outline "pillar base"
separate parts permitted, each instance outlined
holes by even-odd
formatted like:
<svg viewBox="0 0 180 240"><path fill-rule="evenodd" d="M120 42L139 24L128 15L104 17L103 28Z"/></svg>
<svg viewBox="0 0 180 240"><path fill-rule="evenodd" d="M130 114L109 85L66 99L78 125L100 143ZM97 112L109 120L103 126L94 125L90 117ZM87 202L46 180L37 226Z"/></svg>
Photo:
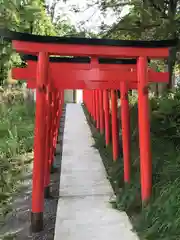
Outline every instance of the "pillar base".
<svg viewBox="0 0 180 240"><path fill-rule="evenodd" d="M60 155L60 152L56 152L55 151L54 156L56 156Z"/></svg>
<svg viewBox="0 0 180 240"><path fill-rule="evenodd" d="M31 212L31 230L34 234L35 233L39 232L43 230L43 212L37 213L35 213Z"/></svg>
<svg viewBox="0 0 180 240"><path fill-rule="evenodd" d="M50 174L51 172L51 174L56 173L60 172L59 171L59 168L55 168L52 164L51 166Z"/></svg>
<svg viewBox="0 0 180 240"><path fill-rule="evenodd" d="M44 189L44 197L45 199L49 199L51 197L50 192L50 186L46 186Z"/></svg>

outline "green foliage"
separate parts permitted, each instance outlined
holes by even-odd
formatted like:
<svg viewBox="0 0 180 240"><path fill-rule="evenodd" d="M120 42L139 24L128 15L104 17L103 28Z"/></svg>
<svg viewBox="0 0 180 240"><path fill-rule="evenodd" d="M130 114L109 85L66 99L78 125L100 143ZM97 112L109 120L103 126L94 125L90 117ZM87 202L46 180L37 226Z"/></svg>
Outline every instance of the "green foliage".
<svg viewBox="0 0 180 240"><path fill-rule="evenodd" d="M159 98L151 98L150 101L151 123L151 137L152 155L153 187L151 201L142 207L140 191L140 172L138 135L137 106L137 97L135 96L130 98L131 108L131 183L124 185L123 180L123 159L120 157L116 163L113 164L111 152L112 150L110 145L107 149L104 146L104 136L101 135L95 131L95 145L99 150L106 166L108 176L115 189L116 195L116 199L112 203L114 207L120 210L125 210L131 218L134 227L141 239L152 240L156 239L161 240L171 240L180 239L180 232L179 228L180 224L179 211L180 199L179 201L180 187L180 156L179 152L180 148L180 124L179 120L180 96L180 87L174 92L170 92Z"/></svg>
<svg viewBox="0 0 180 240"><path fill-rule="evenodd" d="M29 161L27 156L28 152L32 152L33 145L34 125L34 106L26 106L25 102L22 102L21 96L19 96L19 102L16 96L16 102L10 102L10 100L1 102L0 109L0 113L1 117L0 122L0 224L4 217L10 210L10 204L14 193L16 193L21 180L22 175L24 174L27 168L27 161ZM5 97L6 90L3 95L5 100L6 96Z"/></svg>
<svg viewBox="0 0 180 240"><path fill-rule="evenodd" d="M166 0L168 1L160 0L161 1L147 0L144 1L140 0L125 0L120 1L112 0L102 0L98 2L103 12L108 12L109 9L113 10L115 15L117 16L117 21L111 26L106 26L102 25L101 35L107 38L135 40L153 40L174 39L180 37L180 17L180 4L179 0ZM167 64L168 64L168 70L170 74L169 78L169 82L167 85L167 89L171 89L173 85L172 76L174 69L176 63L179 63L179 59L177 52L179 50L179 46L170 51ZM130 6L129 12L125 16L121 17L121 13L124 6Z"/></svg>
<svg viewBox="0 0 180 240"><path fill-rule="evenodd" d="M124 0L120 1L112 0L100 0L99 3L100 8L103 12L112 9L117 16L117 22L110 27L107 32L107 36L116 37L120 37L124 35L128 38L129 36L133 38L139 39L143 38L144 39L152 39L175 38L179 33L179 1L177 0L173 1L169 0L165 1L164 0L160 1L144 0L146 1L138 0ZM130 11L125 16L121 17L120 16L124 6L129 6Z"/></svg>
<svg viewBox="0 0 180 240"><path fill-rule="evenodd" d="M7 28L15 31L31 33L39 35L44 35L53 36L58 35L60 36L76 32L75 28L68 22L62 22L60 17L57 22L53 24L52 21L51 16L48 15L44 5L44 1L40 0L15 0L17 1L11 0L0 0L0 28ZM13 51L10 44L0 39L0 53L1 57L0 66L0 85L3 85L8 79L9 70L14 66L18 66L22 64L22 62L18 54Z"/></svg>

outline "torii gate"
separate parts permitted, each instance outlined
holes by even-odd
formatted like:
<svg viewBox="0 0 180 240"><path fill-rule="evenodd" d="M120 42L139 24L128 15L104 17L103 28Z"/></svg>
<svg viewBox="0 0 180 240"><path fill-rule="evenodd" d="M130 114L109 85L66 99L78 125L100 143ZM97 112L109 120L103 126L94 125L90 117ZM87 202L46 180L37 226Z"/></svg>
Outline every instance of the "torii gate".
<svg viewBox="0 0 180 240"><path fill-rule="evenodd" d="M136 70L136 59L106 59L100 58L98 67L97 69L101 71L102 78L98 75L86 70L90 68L90 58L69 58L49 57L51 75L49 77L54 79L55 85L62 89L88 89L88 84L87 79L98 81L98 85L100 89L120 89L121 93L121 108L122 112L121 116L122 120L122 141L123 145L124 167L124 182L130 182L130 142L129 109L127 95L129 89L137 89ZM103 107L102 90L99 90L99 98L94 99L94 103L100 103L99 112L97 109L97 116L100 111L99 117L96 117L96 111L94 111L95 107L91 109L92 116L96 122L102 134L105 128L105 135L106 145L110 144L109 143L110 132L109 125L109 114L108 97L105 90L104 92L104 96L106 104ZM36 82L37 56L29 55L24 55L23 58L28 64L26 68L14 68L12 71L13 78L21 80L26 79L29 88L36 89ZM118 157L118 145L117 112L116 99L113 90L112 92L112 135L113 157L114 161L116 161ZM149 82L161 82L168 83L169 74L166 72L156 72L149 68L148 75ZM108 71L109 67L118 70L118 76L122 76L113 80L108 76L110 75ZM61 82L59 80L59 76L62 76L65 81ZM93 96L89 99L93 107L93 100ZM84 74L80 75L78 71L84 71ZM104 116L103 111L105 111L105 127L104 125Z"/></svg>
<svg viewBox="0 0 180 240"><path fill-rule="evenodd" d="M128 89L137 89L136 59L99 59L99 66L98 70L100 70L102 75L104 79L100 76L89 71L90 67L90 58L68 58L50 57L49 61L50 61L51 78L56 79L54 80L56 87L58 83L61 89L84 89L88 88L87 80L92 78L92 82L98 81L98 87L101 89L119 89L121 83L122 87L121 92L128 92ZM26 68L13 68L12 73L14 79L27 79L28 88L36 88L36 80L37 56L30 55L26 55L22 58L27 61L28 65ZM169 75L167 72L156 72L149 68L148 75L149 82L156 82L167 83ZM118 70L118 74L113 74L116 76L115 80L109 79L109 75L111 75L112 71L108 71L109 66L113 69ZM97 126L102 132L104 127L98 125L103 125L98 123ZM67 81L60 82L58 76L63 76L61 77ZM79 70L84 71L84 74L80 75ZM114 154L114 161L117 157L117 153ZM73 82L73 79L76 80L76 82ZM119 75L118 79L116 75ZM96 86L92 86L93 89ZM97 79L94 81L95 77ZM109 142L107 137L107 142ZM127 88L126 91L124 88Z"/></svg>
<svg viewBox="0 0 180 240"><path fill-rule="evenodd" d="M146 202L149 198L151 193L151 160L150 137L149 115L148 102L148 77L147 58L167 58L169 54L169 47L176 46L177 40L149 41L112 40L100 39L72 38L49 37L26 34L3 30L1 30L0 35L8 40L12 40L13 47L18 52L34 54L38 55L36 86L36 115L35 138L34 160L33 175L33 184L32 209L31 222L33 231L40 231L43 227L43 209L44 191L42 191L44 188L44 156L43 141L47 138L44 124L45 116L44 105L46 101L46 92L50 83L48 77L48 70L51 75L51 67L49 67L49 55L72 56L84 56L91 57L91 67L88 71L92 74L86 81L86 86L91 89L94 83L94 88L100 88L98 84L91 81L93 75L100 75L99 79L104 82L111 77L115 78L119 80L119 71L108 66L109 72L102 78L101 71L97 70L97 57L128 58L137 58L137 77L139 124L140 158L141 182L141 188L142 200ZM51 78L53 85L60 91L62 91L60 82L55 86L55 79ZM83 77L89 76L83 71L82 71ZM107 78L108 73L114 73L111 75ZM34 193L38 194L35 197Z"/></svg>

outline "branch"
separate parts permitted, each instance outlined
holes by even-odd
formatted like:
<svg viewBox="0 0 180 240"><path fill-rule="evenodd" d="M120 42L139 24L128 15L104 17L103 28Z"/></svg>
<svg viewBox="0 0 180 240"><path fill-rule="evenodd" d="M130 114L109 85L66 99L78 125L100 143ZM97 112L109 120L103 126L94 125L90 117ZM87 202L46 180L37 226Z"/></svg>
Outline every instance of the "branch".
<svg viewBox="0 0 180 240"><path fill-rule="evenodd" d="M96 5L99 5L99 3L95 2L95 3L87 5L88 6L84 9L80 10L81 13L83 13Z"/></svg>
<svg viewBox="0 0 180 240"><path fill-rule="evenodd" d="M123 2L125 3L119 3L118 1L113 3L109 2L109 3L104 2L100 3L100 8L103 10L105 10L109 8L116 8L123 7L128 5L131 6L129 5L134 5L134 3L132 3L129 1Z"/></svg>
<svg viewBox="0 0 180 240"><path fill-rule="evenodd" d="M152 7L154 7L154 9L161 13L161 14L163 18L168 19L168 16L163 12L165 11L161 11L163 10L153 1L155 0L148 0Z"/></svg>
<svg viewBox="0 0 180 240"><path fill-rule="evenodd" d="M105 36L109 36L107 35L111 34L116 31L122 31L120 30L125 31L132 31L132 32L136 30L140 30L142 31L147 29L151 29L152 28L161 26L160 24L144 25L143 27L143 25L139 27L135 26L131 27L132 28L120 27L117 23L113 28L109 30Z"/></svg>

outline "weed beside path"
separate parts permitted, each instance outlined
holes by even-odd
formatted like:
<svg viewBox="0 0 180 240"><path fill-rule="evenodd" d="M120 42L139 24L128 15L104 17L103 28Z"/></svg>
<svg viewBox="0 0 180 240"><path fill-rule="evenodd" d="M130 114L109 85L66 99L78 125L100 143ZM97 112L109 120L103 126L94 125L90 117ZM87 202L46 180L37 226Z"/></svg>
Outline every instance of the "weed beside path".
<svg viewBox="0 0 180 240"><path fill-rule="evenodd" d="M23 176L28 169L28 167L32 160L33 137L34 133L34 105L30 105L27 109L25 102L18 102L12 104L4 102L0 104L0 161L0 219L0 223L2 223L5 216L11 209L11 204L13 196L18 190Z"/></svg>
<svg viewBox="0 0 180 240"><path fill-rule="evenodd" d="M57 154L55 163L59 169L59 171L51 176L51 190L53 198L45 200L44 209L44 229L41 233L32 234L30 231L30 219L31 203L32 183L33 151L35 108L34 104L25 102L23 99L22 92L19 91L20 97L17 93L14 98L13 92L5 95L9 95L4 97L4 101L0 105L0 112L1 116L0 125L0 151L2 158L0 158L0 178L4 178L4 182L0 182L0 196L4 196L0 200L1 221L0 230L0 240L26 240L24 239L38 240L42 239L47 240L54 240L54 233L58 200L59 196L59 186L60 176L61 156L63 140L63 135L65 116L65 110L64 108L59 135L60 144L59 142L58 156Z"/></svg>

